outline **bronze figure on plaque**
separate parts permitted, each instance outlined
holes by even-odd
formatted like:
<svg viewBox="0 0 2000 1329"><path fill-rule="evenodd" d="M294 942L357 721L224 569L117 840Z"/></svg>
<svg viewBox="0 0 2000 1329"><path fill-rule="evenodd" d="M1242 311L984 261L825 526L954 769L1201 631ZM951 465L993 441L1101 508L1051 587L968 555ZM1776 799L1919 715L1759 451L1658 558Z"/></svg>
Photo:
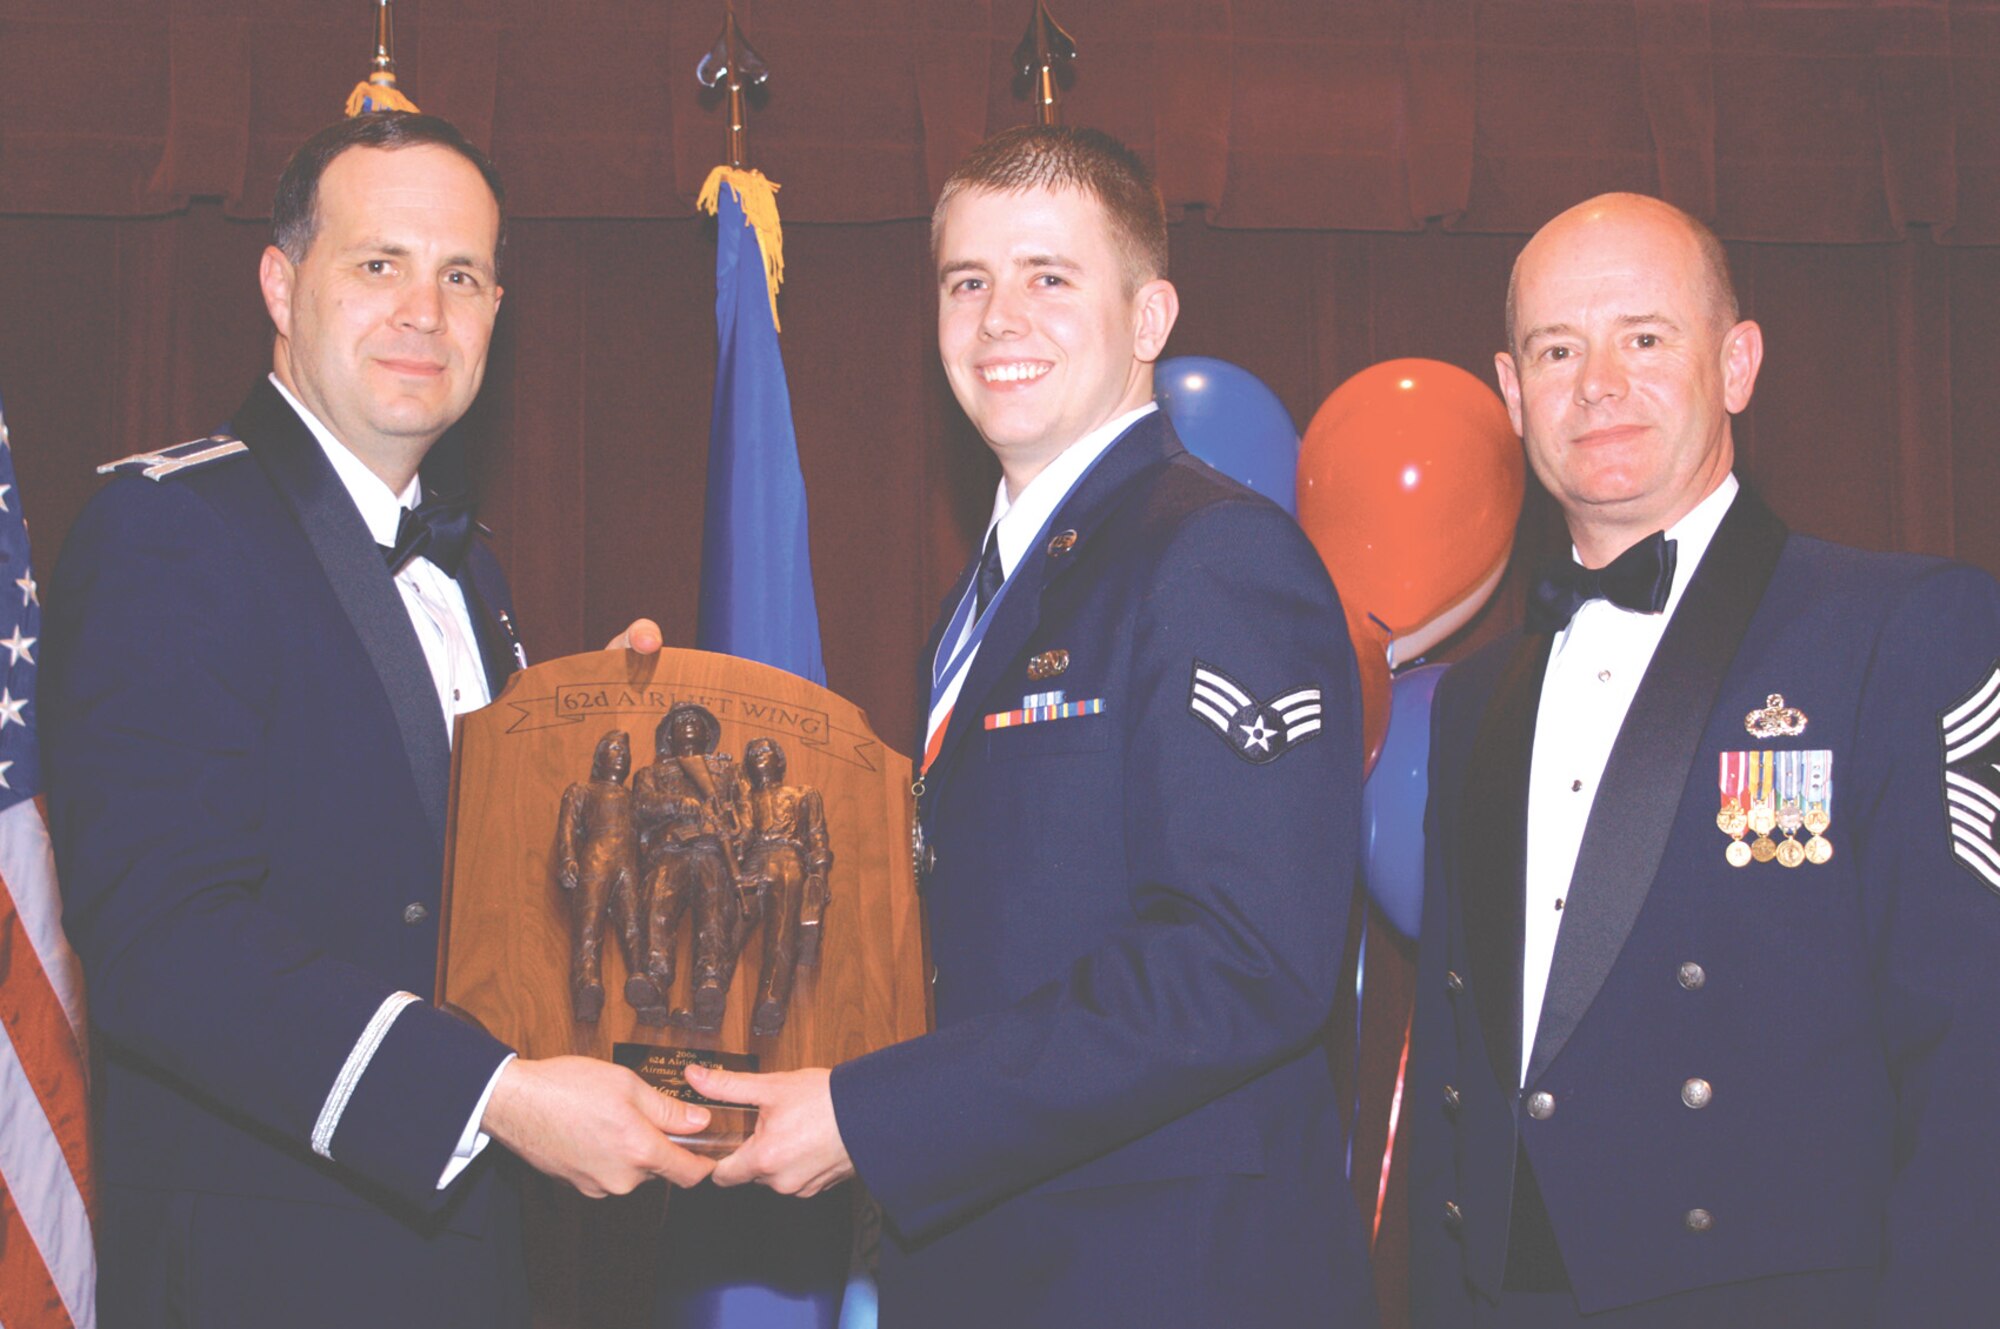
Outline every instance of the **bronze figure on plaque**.
<svg viewBox="0 0 2000 1329"><path fill-rule="evenodd" d="M822 797L816 788L785 785L786 760L782 747L766 736L748 742L736 790L736 817L744 838L742 861L745 876L756 878L756 898L768 922L758 995L752 1021L752 1035L776 1035L783 1027L797 969L816 963L828 893L828 875L833 861Z"/></svg>
<svg viewBox="0 0 2000 1329"><path fill-rule="evenodd" d="M676 950L682 917L693 915L690 1009L675 1014L701 1031L719 1030L738 956L754 924L754 886L747 891L741 881L738 840L741 834L731 796L737 776L732 758L715 752L720 739L720 721L700 704L682 703L671 708L656 729L656 762L638 773L634 783L642 860L646 942L643 967L633 967L626 996L648 1023L666 1023L674 984Z"/></svg>
<svg viewBox="0 0 2000 1329"><path fill-rule="evenodd" d="M495 704L461 717L454 746L437 998L529 1058L582 1057L627 1066L664 1095L695 1096L693 1064L749 1074L831 1064L923 1033L929 998L913 873L899 847L908 836L910 761L875 737L861 708L797 676L749 660L669 647L656 654L588 652L517 672ZM709 1157L728 1155L751 1136L759 1110L742 1099L712 1095L701 1132L675 1129L672 1144ZM580 1010L572 987L600 988Z"/></svg>
<svg viewBox="0 0 2000 1329"><path fill-rule="evenodd" d="M607 915L615 922L620 945L629 969L638 957L641 928L638 906L637 845L631 792L624 783L631 768L630 736L623 730L612 730L603 735L596 746L589 780L572 783L564 793L556 830L555 863L557 885L568 899L573 911L571 976L573 1017L580 1021L596 1021L603 1008L602 947Z"/></svg>
<svg viewBox="0 0 2000 1329"><path fill-rule="evenodd" d="M573 913L573 1018L595 1022L603 1009L602 949L607 921L614 927L626 965L625 998L642 1023L719 1031L738 962L750 938L769 920L752 1021L752 1034L769 1037L782 1031L798 969L817 964L833 856L821 791L785 783L787 760L782 746L767 736L749 741L741 767L718 747L722 728L713 713L696 703L672 706L655 730L655 761L624 783L631 770L630 739L624 730L607 731L597 744L590 780L571 784L564 794L556 832L555 877ZM687 1006L673 1007L681 929L692 918Z"/></svg>

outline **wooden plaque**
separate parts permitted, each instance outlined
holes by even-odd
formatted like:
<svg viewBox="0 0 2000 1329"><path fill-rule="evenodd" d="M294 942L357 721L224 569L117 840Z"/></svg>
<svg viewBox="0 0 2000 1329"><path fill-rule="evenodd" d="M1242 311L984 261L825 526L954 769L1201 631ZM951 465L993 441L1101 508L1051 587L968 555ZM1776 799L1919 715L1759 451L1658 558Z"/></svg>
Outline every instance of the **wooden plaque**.
<svg viewBox="0 0 2000 1329"><path fill-rule="evenodd" d="M556 660L516 673L493 705L460 718L455 742L437 999L529 1057L579 1054L631 1061L633 1045L746 1054L764 1071L831 1065L924 1032L929 1021L922 934L909 848L911 761L878 740L859 707L793 674L734 657L671 648L652 656L607 650ZM603 1006L595 1021L575 1019L572 970L578 891L559 884L558 826L570 787L590 780L599 740L615 729L630 734L630 790L656 758L655 731L671 708L697 704L720 722L714 751L741 766L752 740L773 739L783 753L785 786L818 793L831 860L817 961L799 968L782 1029L774 1035L752 1034L752 1015L766 947L774 934L769 920L748 938L739 956L719 1029L708 1033L686 1022L694 972L692 909L677 929L673 1006L684 1012L678 1020L648 1022L626 996L627 965L614 923L607 919L601 954Z"/></svg>

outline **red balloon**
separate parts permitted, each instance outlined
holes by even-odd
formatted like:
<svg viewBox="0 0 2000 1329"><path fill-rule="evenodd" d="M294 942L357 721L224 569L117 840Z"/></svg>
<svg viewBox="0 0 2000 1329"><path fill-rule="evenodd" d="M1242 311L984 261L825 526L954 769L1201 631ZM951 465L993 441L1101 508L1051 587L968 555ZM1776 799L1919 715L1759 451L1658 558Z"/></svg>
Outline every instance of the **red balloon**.
<svg viewBox="0 0 2000 1329"><path fill-rule="evenodd" d="M1363 718L1364 780L1373 770L1383 750L1389 726L1392 695L1392 681L1388 655L1389 637L1379 626L1350 609L1347 613L1347 624L1358 662Z"/></svg>
<svg viewBox="0 0 2000 1329"><path fill-rule="evenodd" d="M1420 654L1469 619L1496 587L1508 557L1523 498L1525 475L1521 446L1499 396L1483 382L1455 366L1427 359L1400 359L1372 366L1343 383L1323 402L1303 437L1298 480L1298 517L1353 614L1374 616L1392 635L1391 655L1398 664Z"/></svg>

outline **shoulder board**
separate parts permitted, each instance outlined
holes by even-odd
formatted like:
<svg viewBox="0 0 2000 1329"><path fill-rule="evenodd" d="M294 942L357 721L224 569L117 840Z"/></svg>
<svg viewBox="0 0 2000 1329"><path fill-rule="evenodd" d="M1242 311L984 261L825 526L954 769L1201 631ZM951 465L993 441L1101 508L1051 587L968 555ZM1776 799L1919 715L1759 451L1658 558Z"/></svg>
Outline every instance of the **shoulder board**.
<svg viewBox="0 0 2000 1329"><path fill-rule="evenodd" d="M247 445L232 435L218 433L153 452L135 454L97 467L97 475L140 475L155 481L192 469L201 468L248 451Z"/></svg>

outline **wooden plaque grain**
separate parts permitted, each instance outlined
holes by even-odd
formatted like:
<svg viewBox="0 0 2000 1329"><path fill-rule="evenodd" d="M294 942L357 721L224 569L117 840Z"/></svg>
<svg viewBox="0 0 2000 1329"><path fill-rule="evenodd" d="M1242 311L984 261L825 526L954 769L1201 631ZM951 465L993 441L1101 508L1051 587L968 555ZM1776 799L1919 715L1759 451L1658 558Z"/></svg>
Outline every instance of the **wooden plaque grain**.
<svg viewBox="0 0 2000 1329"><path fill-rule="evenodd" d="M922 932L908 845L911 761L878 740L859 707L795 675L736 657L670 648L652 656L609 650L559 659L518 672L491 706L460 718L455 742L437 999L528 1057L579 1054L609 1059L615 1042L708 1048L755 1054L763 1071L832 1065L924 1032L929 1021ZM683 700L704 705L722 722L719 750L740 758L749 739L767 735L783 745L788 783L821 790L834 854L819 963L800 973L783 1031L773 1037L752 1037L749 1020L767 932L752 937L738 966L720 1032L643 1024L622 997L626 968L611 936L604 946L605 1007L597 1022L578 1022L570 1016L571 911L552 874L555 827L564 789L589 775L594 746L608 729L631 734L634 769L652 761L654 728L669 708ZM676 1004L684 1006L688 941L683 935Z"/></svg>

